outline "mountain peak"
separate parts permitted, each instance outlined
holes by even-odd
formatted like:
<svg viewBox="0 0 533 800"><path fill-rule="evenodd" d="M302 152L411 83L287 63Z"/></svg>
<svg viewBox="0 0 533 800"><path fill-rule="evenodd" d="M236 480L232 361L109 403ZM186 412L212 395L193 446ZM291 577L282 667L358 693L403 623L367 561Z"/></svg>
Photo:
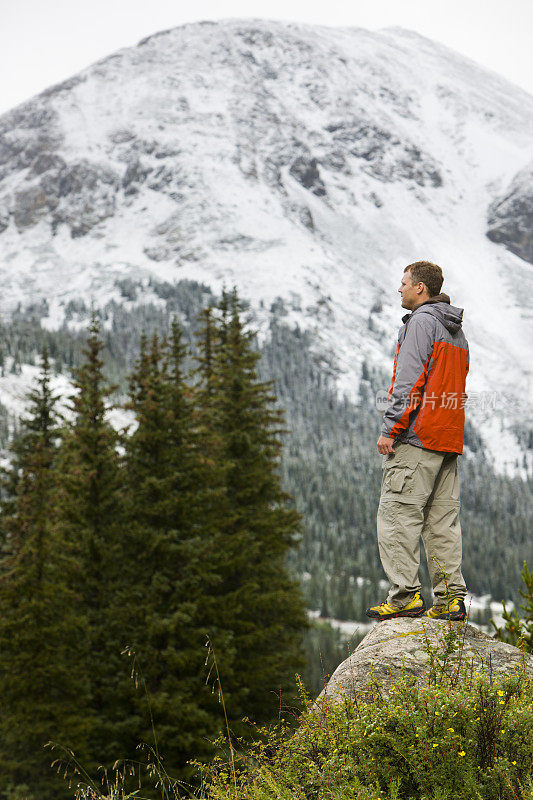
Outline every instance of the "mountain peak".
<svg viewBox="0 0 533 800"><path fill-rule="evenodd" d="M134 47L121 50L0 118L0 250L5 311L47 297L51 320L61 321L66 303L81 294L110 299L116 279L154 277L160 280L194 279L216 288L232 283L260 309L280 296L285 300L288 321L314 331L317 351L335 365L340 390L356 395L362 361L389 368L391 344L401 315L395 292L402 266L424 256L442 265L453 301L465 307L465 328L472 345L470 392L494 393L511 384L518 396L531 400L530 342L533 324L526 301L531 289L531 271L522 257L531 251L486 236L496 202L533 157L529 132L533 125L533 98L431 41L403 29L375 32L256 20L196 23L153 34ZM495 415L479 409L478 418L493 438ZM500 417L507 428L523 416L522 408ZM521 231L506 225L508 239Z"/></svg>

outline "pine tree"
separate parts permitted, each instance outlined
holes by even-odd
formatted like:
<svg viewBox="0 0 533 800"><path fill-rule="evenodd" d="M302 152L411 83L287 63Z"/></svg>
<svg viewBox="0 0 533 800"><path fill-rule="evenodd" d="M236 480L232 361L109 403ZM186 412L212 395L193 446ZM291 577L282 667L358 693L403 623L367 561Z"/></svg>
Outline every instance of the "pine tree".
<svg viewBox="0 0 533 800"><path fill-rule="evenodd" d="M508 612L504 601L503 606L503 618L505 622L505 626L501 628L492 623L495 629L495 635L500 641L504 641L517 646L523 646L527 652L533 653L533 573L529 570L526 562L524 562L522 574L524 589L519 591L524 602ZM522 617L518 611L524 612Z"/></svg>
<svg viewBox="0 0 533 800"><path fill-rule="evenodd" d="M99 322L93 315L84 352L85 362L74 373L74 387L76 391L72 398L73 421L64 430L58 461L58 482L57 527L64 539L74 543L80 552L81 566L78 580L82 606L87 617L89 653L86 668L90 684L93 719L90 744L93 761L89 766L112 764L117 758L133 757L138 742L139 720L133 704L134 688L130 678L130 666L121 651L128 643L128 626L133 601L125 605L120 590L124 565L127 558L123 541L124 519L121 462L118 449L121 440L107 419L113 387L108 385L103 374L102 344Z"/></svg>
<svg viewBox="0 0 533 800"><path fill-rule="evenodd" d="M12 466L3 479L0 523L4 554L0 566L0 696L2 700L0 715L0 785L42 800L68 796L65 783L49 768L55 754L43 748L50 740L67 745L73 744L82 758L87 754L86 744L90 717L88 683L85 668L86 656L86 628L84 616L79 610L79 597L76 590L79 562L76 547L60 536L53 523L57 484L55 467L58 420L55 397L50 388L50 366L46 349L42 357L42 370L36 387L28 395L29 409L19 437L12 446Z"/></svg>
<svg viewBox="0 0 533 800"><path fill-rule="evenodd" d="M155 741L147 730L144 736L158 752L165 753L165 768L184 777L192 772L186 761L207 756L213 751L209 741L219 730L219 708L205 681L206 636L205 611L209 604L209 589L212 579L209 552L212 547L209 528L212 523L209 509L210 465L200 450L194 409L183 370L186 353L179 326L174 321L168 342L153 336L149 349L145 338L141 344L141 353L130 382L130 408L135 412L137 427L127 443L126 467L128 484L129 550L141 557L143 570L136 588L142 598L143 622L135 648L145 679L155 730Z"/></svg>
<svg viewBox="0 0 533 800"><path fill-rule="evenodd" d="M289 550L296 542L300 529L300 518L281 487L279 471L283 414L276 406L271 384L258 381L256 366L259 356L253 345L253 335L245 330L239 300L235 291L230 295L224 291L217 318L206 312L200 344L199 376L201 383L200 400L203 404L203 413L214 432L214 456L223 468L224 499L221 509L220 582L217 588L219 613L214 622L229 633L232 668L227 670L224 685L233 719L239 719L244 715L261 722L272 719L278 714L280 699L292 700L295 688L294 672L302 667L301 642L307 623L302 599L295 581L289 574L285 562Z"/></svg>

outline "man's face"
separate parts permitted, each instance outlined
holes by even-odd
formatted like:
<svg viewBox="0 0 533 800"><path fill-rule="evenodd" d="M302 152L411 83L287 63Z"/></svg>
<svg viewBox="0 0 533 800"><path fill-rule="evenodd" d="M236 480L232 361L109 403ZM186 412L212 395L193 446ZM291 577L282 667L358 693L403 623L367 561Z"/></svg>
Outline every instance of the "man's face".
<svg viewBox="0 0 533 800"><path fill-rule="evenodd" d="M398 291L401 295L402 301L401 303L402 307L408 310L412 310L414 306L421 302L421 297L425 288L423 283L413 284L410 271L406 271L403 275Z"/></svg>

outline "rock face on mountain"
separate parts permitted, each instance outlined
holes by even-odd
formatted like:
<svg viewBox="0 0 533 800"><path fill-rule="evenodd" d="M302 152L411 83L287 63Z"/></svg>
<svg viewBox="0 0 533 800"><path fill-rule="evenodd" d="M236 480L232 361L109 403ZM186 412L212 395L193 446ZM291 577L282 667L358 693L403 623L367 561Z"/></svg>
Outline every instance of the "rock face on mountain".
<svg viewBox="0 0 533 800"><path fill-rule="evenodd" d="M502 198L497 200L490 206L489 211L487 236L493 241L503 244L512 252L533 264L533 163L515 177Z"/></svg>
<svg viewBox="0 0 533 800"><path fill-rule="evenodd" d="M491 670L495 678L511 674L517 670L524 669L533 677L533 655L525 655L516 647L497 641L470 625L458 622L451 623L421 618L388 620L377 624L360 643L351 656L340 664L319 696L315 705L319 709L329 702L335 702L344 695L351 696L363 693L371 680L376 680L382 692L387 697L392 683L402 675L427 681L432 652L453 676L461 667L477 672L482 667ZM456 634L453 651L445 658L446 636L452 630Z"/></svg>
<svg viewBox="0 0 533 800"><path fill-rule="evenodd" d="M465 308L465 329L471 345L470 396L486 393L500 405L488 415L476 402L471 410L496 458L512 449L512 427L526 428L533 398L529 347L533 326L528 299L533 292L533 274L523 260L530 258L529 205L533 183L525 167L532 161L533 97L457 54L418 35L397 29L374 32L254 20L191 24L158 34L112 55L0 118L0 277L3 289L3 312L46 298L50 309L49 325L61 324L68 303L81 297L122 302L115 282L125 279L198 280L214 288L234 284L251 301L260 325L262 311L282 296L288 323L314 332L317 355L337 378L340 391L356 397L363 362L388 370L401 312L396 291L403 266L424 257L442 264L452 302ZM505 187L520 173L520 186ZM512 397L503 396L501 387L512 387Z"/></svg>

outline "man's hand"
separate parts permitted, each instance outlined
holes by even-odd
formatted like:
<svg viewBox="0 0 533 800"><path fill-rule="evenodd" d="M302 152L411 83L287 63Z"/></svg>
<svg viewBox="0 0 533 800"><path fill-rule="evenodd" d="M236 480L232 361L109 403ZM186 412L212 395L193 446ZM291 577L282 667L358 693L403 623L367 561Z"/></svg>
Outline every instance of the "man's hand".
<svg viewBox="0 0 533 800"><path fill-rule="evenodd" d="M385 455L389 454L394 452L393 447L394 440L395 439L383 436L380 436L377 442L377 448L380 454Z"/></svg>

